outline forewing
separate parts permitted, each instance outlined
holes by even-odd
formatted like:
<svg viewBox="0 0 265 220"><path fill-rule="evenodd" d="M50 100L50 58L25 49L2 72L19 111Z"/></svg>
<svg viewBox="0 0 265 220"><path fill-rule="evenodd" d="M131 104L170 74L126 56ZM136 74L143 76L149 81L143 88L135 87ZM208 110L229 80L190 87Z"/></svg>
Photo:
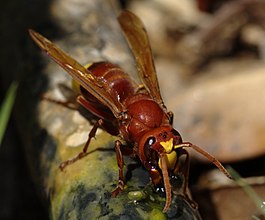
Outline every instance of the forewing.
<svg viewBox="0 0 265 220"><path fill-rule="evenodd" d="M124 11L119 15L118 20L124 33L130 47L135 57L136 63L138 68L138 72L143 83L154 99L159 103L163 105L163 101L160 92L159 86L155 69L153 59L152 53L148 36L144 26L141 20L135 15L129 11Z"/></svg>
<svg viewBox="0 0 265 220"><path fill-rule="evenodd" d="M79 63L72 58L50 41L40 34L32 30L29 30L30 35L39 47L44 51L57 63L71 75L75 81L76 81L90 93L94 96L101 102L105 105L110 108L110 109L117 118L120 113L124 110L122 104L116 100L115 100L103 89L102 84L93 74Z"/></svg>

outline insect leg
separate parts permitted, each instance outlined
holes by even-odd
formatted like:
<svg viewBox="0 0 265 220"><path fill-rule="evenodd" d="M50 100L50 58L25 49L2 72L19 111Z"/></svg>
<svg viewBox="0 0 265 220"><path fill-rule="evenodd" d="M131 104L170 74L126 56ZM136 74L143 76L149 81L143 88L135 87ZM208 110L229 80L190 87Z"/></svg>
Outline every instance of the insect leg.
<svg viewBox="0 0 265 220"><path fill-rule="evenodd" d="M86 156L87 154L87 150L89 145L92 138L95 137L98 127L102 126L103 122L102 118L101 120L100 118L94 125L91 131L89 132L87 141L83 148L82 152L81 152L74 157L61 163L59 167L63 172L63 170L64 168L69 165Z"/></svg>
<svg viewBox="0 0 265 220"><path fill-rule="evenodd" d="M178 151L178 160L175 168L174 169L174 174L178 174L176 173L180 172L180 169L183 174L184 178L183 193L190 204L193 208L197 208L197 205L192 199L188 193L188 187L189 177L190 159L189 153L184 149L183 148L179 148ZM187 156L185 158L184 165L180 167L179 158L183 155Z"/></svg>
<svg viewBox="0 0 265 220"><path fill-rule="evenodd" d="M183 174L184 178L183 193L189 201L191 205L192 204L195 208L197 206L192 200L188 194L188 190L187 192L189 180L190 164L190 156L188 152L184 149L183 148L179 148L178 151L179 156L178 159L176 166L174 170L174 173L177 174L179 172L180 168L179 161L179 157L181 157L183 155L187 156L185 158L184 165L182 167L181 171Z"/></svg>
<svg viewBox="0 0 265 220"><path fill-rule="evenodd" d="M189 156L188 152L184 149L182 148L178 148L177 155L178 155L177 160L175 167L173 171L174 174L178 174L180 172L182 173L184 177L184 181L183 192L186 196L187 194L187 190L189 174L189 166L190 168L189 159L190 159ZM180 160L179 158L183 155L187 156L185 158L184 165L182 166L180 166Z"/></svg>
<svg viewBox="0 0 265 220"><path fill-rule="evenodd" d="M124 181L123 168L124 164L123 155L121 149L122 144L121 143L118 139L116 142L115 140L115 147L117 160L119 171L119 182L115 190L113 191L112 192L112 196L115 197L123 190L124 186Z"/></svg>
<svg viewBox="0 0 265 220"><path fill-rule="evenodd" d="M59 83L58 86L58 87L60 91L63 95L65 97L66 101L63 101L56 99L50 97L46 94L45 93L41 95L41 99L44 100L57 104L58 104L65 107L70 109L77 110L79 109L79 104L77 101L77 96L75 92L70 88L67 86L63 84Z"/></svg>
<svg viewBox="0 0 265 220"><path fill-rule="evenodd" d="M189 153L184 149L179 149L181 153L181 155L185 155L186 157L184 163L183 170L183 174L185 179L184 180L184 184L183 191L186 196L187 194L187 188L188 184L189 172L190 165L189 161L190 163Z"/></svg>
<svg viewBox="0 0 265 220"><path fill-rule="evenodd" d="M69 101L62 101L55 99L52 98L43 94L41 98L43 100L44 100L60 105L73 110L77 110L79 105L77 102Z"/></svg>

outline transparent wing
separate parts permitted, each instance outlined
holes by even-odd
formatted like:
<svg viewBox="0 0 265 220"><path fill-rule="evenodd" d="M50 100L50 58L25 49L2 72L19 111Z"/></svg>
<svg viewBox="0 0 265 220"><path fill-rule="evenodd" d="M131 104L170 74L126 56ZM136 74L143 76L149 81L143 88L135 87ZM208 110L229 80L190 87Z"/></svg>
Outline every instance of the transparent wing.
<svg viewBox="0 0 265 220"><path fill-rule="evenodd" d="M144 26L141 20L135 15L129 11L124 11L119 15L118 20L124 33L130 47L135 57L136 63L138 68L138 72L141 79L146 88L150 93L153 98L159 103L163 105L163 101L160 92L159 86L155 69L153 59L152 53L148 36Z"/></svg>
<svg viewBox="0 0 265 220"><path fill-rule="evenodd" d="M32 38L41 49L46 52L48 56L49 56L64 69L72 76L75 81L76 81L90 93L94 96L101 102L105 105L110 108L114 115L118 118L120 114L124 109L121 103L111 97L109 93L108 93L103 89L102 84L93 74L79 63L72 58L50 41L40 34L32 30L29 30L29 33Z"/></svg>

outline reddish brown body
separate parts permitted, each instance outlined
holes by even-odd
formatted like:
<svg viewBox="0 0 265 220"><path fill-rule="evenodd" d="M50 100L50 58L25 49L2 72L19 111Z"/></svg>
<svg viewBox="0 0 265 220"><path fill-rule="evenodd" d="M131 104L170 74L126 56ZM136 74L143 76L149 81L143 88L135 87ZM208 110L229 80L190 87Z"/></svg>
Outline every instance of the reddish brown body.
<svg viewBox="0 0 265 220"><path fill-rule="evenodd" d="M99 118L90 133L82 152L73 158L64 162L60 166L61 169L85 156L91 139L95 136L97 128L100 126L113 135L118 135L124 140L125 144L118 140L115 143L115 147L119 172L119 183L116 189L111 193L114 197L124 188L123 165L124 165L123 158L124 149L129 149L130 154L137 155L145 168L149 171L150 177L155 186L163 185L166 195L166 203L163 211L167 211L171 202L171 189L170 178L168 172L172 175L177 175L182 172L185 178L183 189L183 193L187 196L186 191L188 179L189 165L189 156L187 152L184 148L191 147L208 158L212 162L223 172L229 177L229 175L220 162L199 147L188 142L182 142L181 136L172 126L173 114L167 111L162 99L160 92L153 62L151 50L146 32L142 23L138 17L128 11L123 11L118 19L123 31L135 57L140 77L142 81L143 85L137 85L119 66L106 62L94 63L86 68L73 59L50 41L34 31L30 30L30 34L34 41L56 62L67 71L80 86L80 90L81 94L77 97L77 102ZM180 170L179 157L183 155L186 156L184 167Z"/></svg>
<svg viewBox="0 0 265 220"><path fill-rule="evenodd" d="M94 97L85 90L81 88L82 95L88 102L82 99L82 105L94 114L103 119L107 123L112 123L116 129L115 133L116 135L120 134L128 143L137 143L141 135L154 128L169 124L169 118L167 114L156 101L153 100L146 90L140 89L133 81L127 73L126 73L116 65L105 62L98 63L94 63L87 69L90 71L103 82L104 89L110 93L110 95L124 106L126 106L126 114L127 119L122 121L122 122L113 115L111 115L111 111L107 107L103 105ZM110 130L109 133L113 133L113 130Z"/></svg>

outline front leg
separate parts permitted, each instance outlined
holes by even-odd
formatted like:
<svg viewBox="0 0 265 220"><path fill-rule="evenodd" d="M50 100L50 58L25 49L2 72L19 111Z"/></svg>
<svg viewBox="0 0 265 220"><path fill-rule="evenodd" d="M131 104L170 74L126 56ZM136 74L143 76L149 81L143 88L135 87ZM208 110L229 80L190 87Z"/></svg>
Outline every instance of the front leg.
<svg viewBox="0 0 265 220"><path fill-rule="evenodd" d="M182 173L184 178L182 189L183 193L187 200L193 208L197 208L198 207L197 203L193 201L188 192L189 173L190 163L190 159L189 154L185 149L181 148L179 148L177 154L178 156L177 161L175 167L173 171L174 174L177 175L180 173ZM180 162L180 157L184 155L185 157L184 163L181 167Z"/></svg>
<svg viewBox="0 0 265 220"><path fill-rule="evenodd" d="M124 179L123 170L124 162L123 155L121 149L122 144L121 143L119 140L116 140L115 143L115 149L116 153L117 161L119 172L119 181L117 186L115 190L113 191L112 192L112 197L115 197L123 190L124 186Z"/></svg>

